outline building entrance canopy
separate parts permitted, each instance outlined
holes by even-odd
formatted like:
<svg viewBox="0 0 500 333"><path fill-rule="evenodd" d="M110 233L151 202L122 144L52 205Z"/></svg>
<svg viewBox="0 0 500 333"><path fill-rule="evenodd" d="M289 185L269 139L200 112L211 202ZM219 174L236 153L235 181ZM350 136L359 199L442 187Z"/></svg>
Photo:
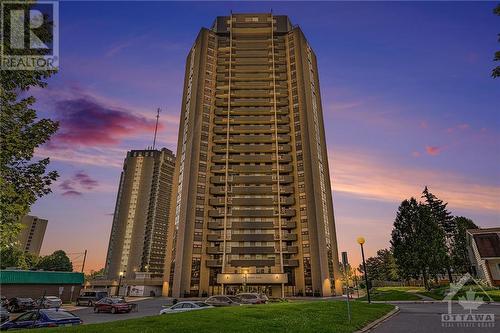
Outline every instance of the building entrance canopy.
<svg viewBox="0 0 500 333"><path fill-rule="evenodd" d="M288 283L288 278L287 274L272 273L268 274L253 274L255 273L245 274L241 273L237 274L217 274L217 282L220 284L279 284Z"/></svg>

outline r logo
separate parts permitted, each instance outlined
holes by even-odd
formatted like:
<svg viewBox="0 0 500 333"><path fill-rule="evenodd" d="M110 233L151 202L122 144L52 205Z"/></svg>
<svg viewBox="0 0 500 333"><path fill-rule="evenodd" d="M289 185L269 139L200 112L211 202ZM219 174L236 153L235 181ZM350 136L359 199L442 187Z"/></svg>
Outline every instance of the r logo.
<svg viewBox="0 0 500 333"><path fill-rule="evenodd" d="M1 8L1 68L5 70L12 70L16 69L20 70L57 69L58 65L58 2L52 1L2 1Z"/></svg>

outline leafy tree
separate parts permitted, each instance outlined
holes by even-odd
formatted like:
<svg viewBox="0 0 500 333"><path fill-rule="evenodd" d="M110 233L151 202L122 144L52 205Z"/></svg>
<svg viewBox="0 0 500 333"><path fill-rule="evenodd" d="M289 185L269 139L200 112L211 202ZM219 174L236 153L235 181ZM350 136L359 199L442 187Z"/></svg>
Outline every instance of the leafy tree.
<svg viewBox="0 0 500 333"><path fill-rule="evenodd" d="M500 77L500 66L496 66L493 70L492 73L492 77L497 78L495 77ZM500 4L498 5L497 5L493 11L496 15L500 16ZM500 61L500 51L496 51L495 53L494 60L495 61ZM500 43L500 34L498 34L498 40Z"/></svg>
<svg viewBox="0 0 500 333"><path fill-rule="evenodd" d="M73 266L71 261L63 250L58 250L53 253L49 255L41 257L39 261L36 266L37 269L42 269L48 271L69 271L69 272L73 270Z"/></svg>
<svg viewBox="0 0 500 333"><path fill-rule="evenodd" d="M392 251L386 249L382 249L377 251L377 255L366 260L366 267L368 274L369 280L388 281L398 281L400 278L398 272L398 270ZM364 275L363 265L359 265L359 269Z"/></svg>
<svg viewBox="0 0 500 333"><path fill-rule="evenodd" d="M445 236L444 249L446 254L443 258L442 267L446 268L450 282L454 282L453 281L451 270L451 249L453 237L456 228L455 221L452 215L447 209L447 203L445 203L430 192L426 186L423 191L422 196L425 200L426 205L429 207L432 217L440 228L443 230Z"/></svg>
<svg viewBox="0 0 500 333"><path fill-rule="evenodd" d="M471 265L468 253L467 245L466 232L467 229L477 229L478 227L471 219L464 217L460 216L454 218L456 226L455 231L453 238L451 258L452 260L452 265L456 273L471 273Z"/></svg>
<svg viewBox="0 0 500 333"><path fill-rule="evenodd" d="M9 267L13 267L21 269L29 269L33 268L36 264L38 260L38 256L28 252L25 252L16 246L12 246L7 248L0 252L0 266L2 270Z"/></svg>
<svg viewBox="0 0 500 333"><path fill-rule="evenodd" d="M85 275L85 278L88 282L88 280L92 280L97 278L100 277L104 277L105 273L105 268L102 268L96 271L92 270L90 273Z"/></svg>
<svg viewBox="0 0 500 333"><path fill-rule="evenodd" d="M24 251L15 246L13 246L0 252L0 265L2 270L8 267L13 267L23 269L29 268L25 260Z"/></svg>
<svg viewBox="0 0 500 333"><path fill-rule="evenodd" d="M391 243L396 263L400 269L400 273L403 278L417 278L422 276L426 289L429 289L429 274L433 275L439 273L442 268L443 259L446 255L444 243L445 238L442 228L438 225L433 217L431 210L428 206L417 202L415 198L411 198L402 202L398 210L393 229Z"/></svg>
<svg viewBox="0 0 500 333"><path fill-rule="evenodd" d="M20 219L29 212L30 206L39 198L49 193L51 183L57 179L58 175L56 171L46 171L50 158L44 158L37 160L33 158L35 149L49 140L58 128L58 123L48 119L39 119L36 112L32 107L36 99L28 93L32 87L43 87L47 85L46 81L55 71L5 70L0 70L0 209L0 251L13 246L16 238L21 228ZM38 31L37 35L41 36L49 32ZM10 40L6 38L7 48ZM6 25L10 24L8 19Z"/></svg>

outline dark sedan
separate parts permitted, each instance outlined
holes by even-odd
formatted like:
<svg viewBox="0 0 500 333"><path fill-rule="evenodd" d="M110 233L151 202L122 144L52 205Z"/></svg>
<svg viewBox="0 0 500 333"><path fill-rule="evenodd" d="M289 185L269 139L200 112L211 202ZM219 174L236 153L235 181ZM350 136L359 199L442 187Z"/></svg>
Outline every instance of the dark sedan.
<svg viewBox="0 0 500 333"><path fill-rule="evenodd" d="M0 325L0 330L21 329L55 327L60 327L80 325L83 321L80 318L70 312L52 309L42 309L40 310L33 310L25 313L10 321L8 321Z"/></svg>
<svg viewBox="0 0 500 333"><path fill-rule="evenodd" d="M34 309L36 308L36 304L34 300L31 298L16 297L9 299L6 306L8 310L8 311L12 313L25 311Z"/></svg>
<svg viewBox="0 0 500 333"><path fill-rule="evenodd" d="M0 323L2 323L9 320L10 316L10 314L7 310L7 309L2 306L0 308Z"/></svg>
<svg viewBox="0 0 500 333"><path fill-rule="evenodd" d="M98 313L101 312L122 313L127 313L131 311L133 306L132 303L126 302L123 298L113 297L106 297L95 303L94 308L94 312Z"/></svg>

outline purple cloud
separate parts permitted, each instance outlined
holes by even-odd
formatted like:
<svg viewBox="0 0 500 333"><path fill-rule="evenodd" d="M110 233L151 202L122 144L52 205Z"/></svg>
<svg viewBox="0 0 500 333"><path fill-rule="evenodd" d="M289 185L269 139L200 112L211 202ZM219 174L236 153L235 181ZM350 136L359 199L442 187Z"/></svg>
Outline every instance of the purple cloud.
<svg viewBox="0 0 500 333"><path fill-rule="evenodd" d="M60 128L48 146L49 149L65 148L79 146L113 146L119 144L122 139L143 132L153 131L155 125L155 121L136 114L128 110L120 108L115 106L107 105L88 96L78 96L74 98L55 102L54 106L57 120L60 122Z"/></svg>
<svg viewBox="0 0 500 333"><path fill-rule="evenodd" d="M61 183L57 186L63 191L62 196L79 196L84 194L79 189L91 190L97 187L99 184L98 180L93 179L87 174L83 171L79 171L70 178L66 179Z"/></svg>

